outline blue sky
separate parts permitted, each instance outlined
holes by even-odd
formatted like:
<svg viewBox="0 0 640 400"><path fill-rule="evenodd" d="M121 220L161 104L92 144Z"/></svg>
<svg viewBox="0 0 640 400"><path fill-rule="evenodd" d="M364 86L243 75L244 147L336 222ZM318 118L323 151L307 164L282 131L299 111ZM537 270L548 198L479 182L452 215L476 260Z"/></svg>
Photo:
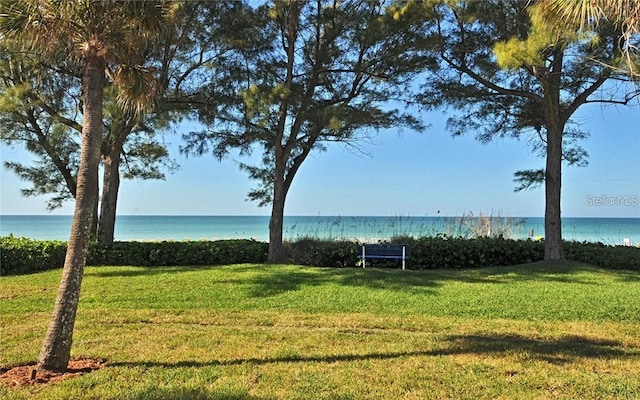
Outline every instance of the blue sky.
<svg viewBox="0 0 640 400"><path fill-rule="evenodd" d="M286 215L395 216L424 216L474 214L480 213L516 217L544 216L544 188L517 193L513 191L513 174L516 170L541 168L545 161L531 153L524 140L501 139L484 146L476 141L471 131L468 136L453 138L445 130L446 115L440 112L430 112L422 116L432 126L423 133L387 131L379 132L372 143L362 145L367 154L359 154L339 144L332 145L326 152L312 153L300 170L289 193L286 208ZM567 217L640 217L640 107L607 107L588 105L579 110L575 118L592 135L582 143L590 155L590 165L584 168L568 167L564 168L562 213ZM220 162L209 156L186 158L178 153L180 136L166 136L173 156L182 167L164 181L124 181L120 192L118 213L122 215L269 215L270 211L246 200L246 194L255 185L237 165L238 157L232 157ZM1 168L0 214L47 214L44 197L27 198L21 197L20 190L27 183L19 181L12 172ZM28 155L21 149L1 146L1 161L18 161L28 159ZM70 202L52 214L72 214L73 206Z"/></svg>

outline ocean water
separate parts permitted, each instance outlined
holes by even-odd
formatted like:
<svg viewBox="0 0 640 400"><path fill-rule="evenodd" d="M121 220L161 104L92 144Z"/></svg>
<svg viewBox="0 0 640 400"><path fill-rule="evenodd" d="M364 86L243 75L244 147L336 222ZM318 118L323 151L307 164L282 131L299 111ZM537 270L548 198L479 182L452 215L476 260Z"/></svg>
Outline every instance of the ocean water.
<svg viewBox="0 0 640 400"><path fill-rule="evenodd" d="M284 236L286 241L309 237L328 239L343 239L373 242L396 236L434 236L440 234L467 237L477 235L501 235L512 239L541 238L544 234L544 219L539 217L521 218L504 217L482 218L468 216L448 217L377 216L371 217L329 216L285 216ZM268 241L268 216L125 216L117 217L115 239L119 241L131 241L246 239ZM640 245L640 218L564 218L562 225L564 240L598 242L609 244L625 244ZM72 216L44 215L0 215L0 236L10 235L45 240L68 240Z"/></svg>

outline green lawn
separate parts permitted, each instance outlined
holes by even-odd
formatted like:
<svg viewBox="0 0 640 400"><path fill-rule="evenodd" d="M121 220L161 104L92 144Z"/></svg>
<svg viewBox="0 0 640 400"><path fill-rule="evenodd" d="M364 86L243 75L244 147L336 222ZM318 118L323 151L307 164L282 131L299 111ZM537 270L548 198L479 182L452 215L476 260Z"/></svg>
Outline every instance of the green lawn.
<svg viewBox="0 0 640 400"><path fill-rule="evenodd" d="M538 263L525 266L461 271L420 271L305 268L297 266L248 265L202 268L87 267L74 338L72 357L107 358L107 368L51 386L13 389L0 388L0 398L85 399L313 399L633 399L640 398L640 273L604 270L573 263L554 265ZM0 278L0 366L28 363L36 358L45 332L59 281L60 270L30 275Z"/></svg>

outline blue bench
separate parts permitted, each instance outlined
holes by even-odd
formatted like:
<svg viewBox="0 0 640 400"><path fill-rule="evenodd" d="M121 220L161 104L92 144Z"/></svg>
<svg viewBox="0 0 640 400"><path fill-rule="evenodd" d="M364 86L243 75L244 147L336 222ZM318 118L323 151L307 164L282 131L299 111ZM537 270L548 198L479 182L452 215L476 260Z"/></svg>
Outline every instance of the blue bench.
<svg viewBox="0 0 640 400"><path fill-rule="evenodd" d="M406 269L406 260L409 259L410 253L410 246L399 244L363 244L361 247L361 251L359 256L362 260L362 265L365 269L367 259L379 259L402 260L402 270Z"/></svg>

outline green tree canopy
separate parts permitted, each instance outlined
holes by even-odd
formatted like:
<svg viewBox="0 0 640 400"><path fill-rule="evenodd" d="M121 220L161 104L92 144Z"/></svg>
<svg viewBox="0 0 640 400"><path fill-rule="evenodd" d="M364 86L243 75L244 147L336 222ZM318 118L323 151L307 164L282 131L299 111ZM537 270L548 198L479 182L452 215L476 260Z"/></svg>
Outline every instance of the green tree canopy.
<svg viewBox="0 0 640 400"><path fill-rule="evenodd" d="M31 184L30 188L23 189L22 193L27 196L51 195L46 205L48 209L54 209L75 197L76 187L75 176L78 168L82 125L82 115L79 102L80 94L80 71L76 71L63 58L57 61L43 60L41 56L19 44L6 40L2 41L3 50L0 60L0 115L4 117L0 121L0 141L9 146L22 146L36 158L31 164L9 161L5 161L5 166L12 170L20 177ZM123 167L123 176L128 179L164 179L164 170L172 170L176 165L168 157L168 152L154 135L165 126L153 120L148 122L122 109L115 101L115 94L106 89L105 97L110 100L105 103L105 126L101 156L106 159L118 149L125 160ZM103 181L103 194L111 183L108 179ZM114 84L108 80L107 87ZM118 144L118 148L114 150L114 144Z"/></svg>
<svg viewBox="0 0 640 400"><path fill-rule="evenodd" d="M611 24L602 24L594 31L579 33L577 25L556 26L545 23L538 7L525 0L493 0L489 1L446 1L410 2L401 10L405 13L420 12L430 24L423 25L425 56L434 67L426 71L418 101L427 108L448 107L454 111L448 123L449 129L456 135L474 132L478 139L485 142L501 137L526 137L545 158L545 168L521 172L516 177L522 188L544 176L545 194L545 257L551 260L562 259L560 210L561 174L563 160L571 164L585 164L586 151L579 146L579 140L587 134L570 120L580 106L595 102L626 104L636 95L633 91L607 91L607 87L628 78L614 67L621 64L620 34Z"/></svg>
<svg viewBox="0 0 640 400"><path fill-rule="evenodd" d="M210 151L221 158L232 148L247 152L262 149L262 163L258 165L241 165L260 185L248 195L250 199L271 207L269 261L283 261L283 222L286 196L298 171L311 152L324 150L327 142L356 143L366 137L369 130L396 127L422 128L420 122L415 118L389 106L389 101L402 99L402 86L408 82L413 70L406 50L412 45L409 39L412 33L405 21L395 21L381 2L361 0L333 1L297 1L281 0L258 7L253 17L261 30L249 36L259 40L239 53L235 79L231 79L235 87L227 89L227 94L238 93L218 105L214 112L202 115L211 129L186 136L186 151L200 154Z"/></svg>

